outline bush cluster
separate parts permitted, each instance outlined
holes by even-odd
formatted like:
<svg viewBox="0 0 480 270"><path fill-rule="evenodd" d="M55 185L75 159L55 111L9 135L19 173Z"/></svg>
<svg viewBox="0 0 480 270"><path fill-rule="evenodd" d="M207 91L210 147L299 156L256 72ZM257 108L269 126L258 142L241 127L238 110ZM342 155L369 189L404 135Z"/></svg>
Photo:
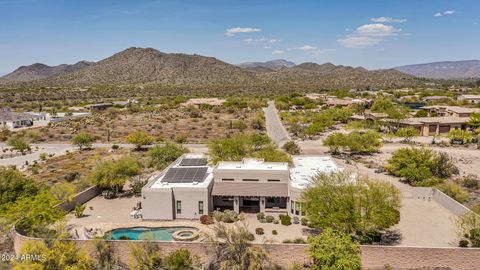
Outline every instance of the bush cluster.
<svg viewBox="0 0 480 270"><path fill-rule="evenodd" d="M287 226L292 224L291 221L291 217L288 215L282 214L280 215L279 216L279 217L281 224Z"/></svg>
<svg viewBox="0 0 480 270"><path fill-rule="evenodd" d="M238 214L235 211L226 209L228 210L222 211L224 212L218 211L214 211L213 214L214 219L218 222L232 223L239 220Z"/></svg>

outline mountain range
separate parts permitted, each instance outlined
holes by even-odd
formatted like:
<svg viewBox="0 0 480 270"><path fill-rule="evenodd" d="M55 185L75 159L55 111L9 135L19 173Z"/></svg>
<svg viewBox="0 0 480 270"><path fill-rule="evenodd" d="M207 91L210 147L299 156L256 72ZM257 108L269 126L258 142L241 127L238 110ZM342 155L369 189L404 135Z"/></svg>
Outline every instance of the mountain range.
<svg viewBox="0 0 480 270"><path fill-rule="evenodd" d="M132 47L95 63L87 62L80 62L72 66L62 65L55 67L50 67L40 64L36 64L26 67L22 67L0 79L0 83L5 87L85 86L92 85L155 85L189 87L214 87L232 88L232 86L246 89L250 87L263 88L277 88L309 90L347 88L376 88L412 86L425 81L392 69L370 71L360 67L355 68L347 66L335 65L331 63L320 64L312 63L303 63L298 65L284 60L276 60L260 64L247 64L246 68L226 63L215 58L196 55L190 55L178 53L164 53L151 48L140 48ZM260 72L251 67L264 68Z"/></svg>
<svg viewBox="0 0 480 270"><path fill-rule="evenodd" d="M272 60L264 62L245 62L237 65L240 67L251 70L264 72L275 71L285 68L290 68L296 65L295 63L282 59L275 59L277 60Z"/></svg>
<svg viewBox="0 0 480 270"><path fill-rule="evenodd" d="M397 67L395 69L401 72L415 76L420 77L439 79L459 79L476 78L480 78L480 60L466 60L464 61L450 61L427 63L423 64L409 65Z"/></svg>

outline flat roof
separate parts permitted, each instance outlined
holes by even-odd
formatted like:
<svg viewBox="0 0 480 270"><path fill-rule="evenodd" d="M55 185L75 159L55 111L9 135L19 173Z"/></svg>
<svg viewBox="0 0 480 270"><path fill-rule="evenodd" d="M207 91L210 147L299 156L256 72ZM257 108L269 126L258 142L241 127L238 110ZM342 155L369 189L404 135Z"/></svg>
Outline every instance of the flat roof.
<svg viewBox="0 0 480 270"><path fill-rule="evenodd" d="M245 158L241 161L221 161L217 164L216 169L219 170L270 170L277 171L288 170L288 162L265 162L260 159L249 158Z"/></svg>
<svg viewBox="0 0 480 270"><path fill-rule="evenodd" d="M345 170L345 168L338 166L331 156L292 156L293 166L290 170L290 186L297 188L302 189L308 186L311 182L313 177L321 173L331 173L340 172Z"/></svg>
<svg viewBox="0 0 480 270"><path fill-rule="evenodd" d="M425 123L429 123L448 124L461 124L465 123L469 121L469 118L463 117L421 117L417 118L408 118L401 121L400 122L400 123L405 124L417 125L421 125Z"/></svg>
<svg viewBox="0 0 480 270"><path fill-rule="evenodd" d="M183 155L175 161L168 167L160 173L153 176L149 179L149 184L146 188L165 188L165 189L182 187L197 188L203 188L208 187L213 178L212 172L213 170L212 166L205 165L193 166L188 162L188 166L181 165L183 160L202 159L206 159L203 154L189 154L191 153Z"/></svg>

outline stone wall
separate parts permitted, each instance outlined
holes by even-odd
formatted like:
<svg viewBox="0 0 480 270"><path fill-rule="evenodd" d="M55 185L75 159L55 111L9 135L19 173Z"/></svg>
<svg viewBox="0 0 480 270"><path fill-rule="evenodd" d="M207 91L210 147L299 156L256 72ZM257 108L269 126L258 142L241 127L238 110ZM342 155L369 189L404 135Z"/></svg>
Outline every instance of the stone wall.
<svg viewBox="0 0 480 270"><path fill-rule="evenodd" d="M480 269L480 249L468 248L439 248L417 247L385 246L361 246L361 256L363 268L372 270L383 269L387 265L399 270L414 269L431 269L435 268L450 269L469 270ZM295 262L303 264L309 262L307 251L309 245L297 244L262 244L261 247L268 251L273 261L279 265L284 266L288 266ZM162 254L166 255L177 249L183 248L188 249L191 253L200 257L202 262L207 262L212 255L212 252L207 243L197 242L160 242L155 242L162 249ZM120 241L109 241L115 249L122 262L128 263L131 259L130 254L131 245L141 244L141 242L118 240ZM41 239L31 238L23 236L17 233L14 239L14 244L15 250L18 254L22 245L27 241L44 241ZM74 241L79 247L83 248L89 252L93 253L95 240L64 240L67 241Z"/></svg>

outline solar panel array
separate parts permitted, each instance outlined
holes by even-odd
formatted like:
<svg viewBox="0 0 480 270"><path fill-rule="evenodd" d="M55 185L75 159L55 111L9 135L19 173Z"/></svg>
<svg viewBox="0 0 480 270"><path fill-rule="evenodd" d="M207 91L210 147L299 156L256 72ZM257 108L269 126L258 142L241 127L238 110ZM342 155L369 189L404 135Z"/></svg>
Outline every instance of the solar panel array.
<svg viewBox="0 0 480 270"><path fill-rule="evenodd" d="M177 167L173 168L170 168L166 173L161 182L176 183L183 183L202 182L206 179L208 167L197 167L191 168L187 167L181 168L183 167Z"/></svg>
<svg viewBox="0 0 480 270"><path fill-rule="evenodd" d="M180 166L203 166L207 165L207 159L203 158L186 158L182 159L179 165Z"/></svg>

